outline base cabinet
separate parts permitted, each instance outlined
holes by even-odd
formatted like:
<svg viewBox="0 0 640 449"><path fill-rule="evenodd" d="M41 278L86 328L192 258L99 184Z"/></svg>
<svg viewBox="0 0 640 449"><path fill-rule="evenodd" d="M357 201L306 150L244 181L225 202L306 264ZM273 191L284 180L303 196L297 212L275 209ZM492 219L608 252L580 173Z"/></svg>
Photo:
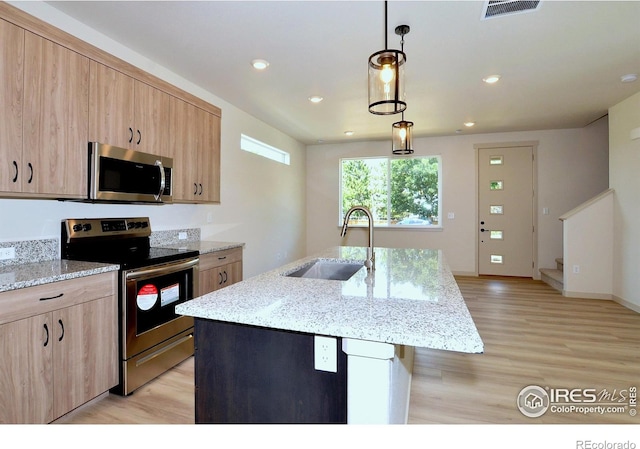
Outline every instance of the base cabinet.
<svg viewBox="0 0 640 449"><path fill-rule="evenodd" d="M195 423L244 424L347 423L347 356L341 351L337 351L337 372L316 371L314 363L314 335L196 318L195 323Z"/></svg>
<svg viewBox="0 0 640 449"><path fill-rule="evenodd" d="M117 305L114 274L108 273L70 281L65 281L0 294L0 302L7 307L0 315L0 419L0 423L48 423L107 391L118 383L117 360ZM32 315L38 308L45 309L42 313Z"/></svg>
<svg viewBox="0 0 640 449"><path fill-rule="evenodd" d="M200 275L199 280L200 296L204 295L242 280L242 248L234 248L226 250L200 255L199 271Z"/></svg>

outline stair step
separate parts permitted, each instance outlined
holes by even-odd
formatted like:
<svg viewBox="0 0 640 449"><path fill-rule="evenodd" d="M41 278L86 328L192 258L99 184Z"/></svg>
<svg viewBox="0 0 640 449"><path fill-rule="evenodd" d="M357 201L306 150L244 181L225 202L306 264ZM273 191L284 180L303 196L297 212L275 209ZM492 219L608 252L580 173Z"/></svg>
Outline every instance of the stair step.
<svg viewBox="0 0 640 449"><path fill-rule="evenodd" d="M561 292L563 291L563 272L558 269L553 269L543 268L539 270L541 274L541 280L549 285L555 289Z"/></svg>
<svg viewBox="0 0 640 449"><path fill-rule="evenodd" d="M555 259L556 265L558 270L563 271L563 265L564 267L563 258L557 258Z"/></svg>

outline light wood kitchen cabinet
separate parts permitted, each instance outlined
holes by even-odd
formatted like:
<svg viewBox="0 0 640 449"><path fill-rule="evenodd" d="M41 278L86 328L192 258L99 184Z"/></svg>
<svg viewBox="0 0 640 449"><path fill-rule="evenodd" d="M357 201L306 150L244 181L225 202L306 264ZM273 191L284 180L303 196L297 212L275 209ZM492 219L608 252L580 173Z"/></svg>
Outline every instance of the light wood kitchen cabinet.
<svg viewBox="0 0 640 449"><path fill-rule="evenodd" d="M115 272L37 286L0 294L0 302L3 306L0 318L0 423L48 423L110 389L118 383L118 354L116 276Z"/></svg>
<svg viewBox="0 0 640 449"><path fill-rule="evenodd" d="M89 84L89 59L30 32L25 32L24 112L23 129L22 161L20 175L22 183L22 192L46 197L79 198L86 195L87 185L88 102Z"/></svg>
<svg viewBox="0 0 640 449"><path fill-rule="evenodd" d="M191 104L176 98L172 96L170 109L171 113L171 147L174 160L174 202L197 203L220 203L220 118Z"/></svg>
<svg viewBox="0 0 640 449"><path fill-rule="evenodd" d="M160 155L168 155L169 127L169 107L170 95L105 65L91 60L90 77L89 130L89 140L129 149Z"/></svg>
<svg viewBox="0 0 640 449"><path fill-rule="evenodd" d="M4 20L0 20L0 78L0 122L2 126L2 132L0 132L0 192L20 191L20 186L17 182L18 178L19 162L21 165L22 142L23 86L24 30Z"/></svg>
<svg viewBox="0 0 640 449"><path fill-rule="evenodd" d="M82 199L87 197L88 143L92 141L174 158L174 201L180 203L220 203L220 141L221 109L46 23L32 17L5 2L0 2L0 131L0 197Z"/></svg>
<svg viewBox="0 0 640 449"><path fill-rule="evenodd" d="M22 196L66 198L77 198L86 193L86 157L88 122L88 59L61 46L0 20L0 33L2 37L0 76L2 80L3 97L7 99L0 106L0 119L4 125L0 138L0 162L2 169L0 180L0 191Z"/></svg>
<svg viewBox="0 0 640 449"><path fill-rule="evenodd" d="M199 271L200 273L199 280L200 296L227 286L242 280L242 248L234 248L200 255Z"/></svg>

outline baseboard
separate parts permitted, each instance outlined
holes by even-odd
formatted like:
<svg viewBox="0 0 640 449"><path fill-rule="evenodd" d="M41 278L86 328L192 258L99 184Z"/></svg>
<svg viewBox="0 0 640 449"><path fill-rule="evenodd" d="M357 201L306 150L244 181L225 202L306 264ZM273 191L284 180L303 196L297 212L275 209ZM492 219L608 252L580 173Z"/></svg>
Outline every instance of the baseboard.
<svg viewBox="0 0 640 449"><path fill-rule="evenodd" d="M452 274L455 276L477 277L479 276L477 272L473 272L457 271L452 271Z"/></svg>
<svg viewBox="0 0 640 449"><path fill-rule="evenodd" d="M623 299L617 296L613 295L613 300L618 303L627 308L636 312L640 313L640 305L631 302Z"/></svg>
<svg viewBox="0 0 640 449"><path fill-rule="evenodd" d="M608 300L612 300L614 299L611 294L601 293L574 292L563 290L562 292L564 297L579 298L591 299Z"/></svg>

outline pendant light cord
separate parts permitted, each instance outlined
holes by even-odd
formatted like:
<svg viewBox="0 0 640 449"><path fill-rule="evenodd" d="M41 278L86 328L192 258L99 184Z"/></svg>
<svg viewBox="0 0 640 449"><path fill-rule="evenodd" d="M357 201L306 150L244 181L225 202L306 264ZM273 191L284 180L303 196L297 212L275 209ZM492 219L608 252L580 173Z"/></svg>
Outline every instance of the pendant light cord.
<svg viewBox="0 0 640 449"><path fill-rule="evenodd" d="M388 48L388 42L387 23L387 1L384 2L385 10L385 22L384 26L385 44L385 50L389 49Z"/></svg>

